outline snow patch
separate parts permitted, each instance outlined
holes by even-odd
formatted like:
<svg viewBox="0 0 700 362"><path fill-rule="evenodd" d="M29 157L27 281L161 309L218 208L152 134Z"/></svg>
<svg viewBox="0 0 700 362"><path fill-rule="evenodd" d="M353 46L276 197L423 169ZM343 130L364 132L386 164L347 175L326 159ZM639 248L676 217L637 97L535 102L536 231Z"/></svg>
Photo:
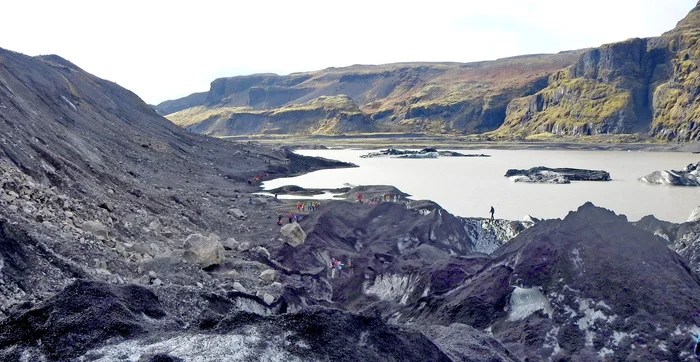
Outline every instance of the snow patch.
<svg viewBox="0 0 700 362"><path fill-rule="evenodd" d="M614 353L614 351L606 347L604 347L600 349L598 353L599 356L604 358L605 357L612 356Z"/></svg>
<svg viewBox="0 0 700 362"><path fill-rule="evenodd" d="M592 307L598 304L591 299L581 299L577 298L576 301L579 305L579 311L585 315L576 322L576 323L581 330L585 331L592 327L596 321L600 319L606 322L612 322L616 317L616 315L610 316L605 315L602 311L597 310Z"/></svg>
<svg viewBox="0 0 700 362"><path fill-rule="evenodd" d="M628 333L624 332L613 331L613 342L615 345L615 346L619 345L619 344L623 338L628 337L632 338L636 336L633 334Z"/></svg>
<svg viewBox="0 0 700 362"><path fill-rule="evenodd" d="M509 305L510 309L508 320L512 321L523 320L536 311L541 310L551 318L552 316L553 310L547 299L538 288L525 288L515 287L515 290L511 293Z"/></svg>
<svg viewBox="0 0 700 362"><path fill-rule="evenodd" d="M548 349L553 349L552 355L556 355L558 353L562 350L558 342L557 336L561 327L553 327L546 335L544 339L545 340L543 348Z"/></svg>
<svg viewBox="0 0 700 362"><path fill-rule="evenodd" d="M668 242L670 242L669 236L662 232L658 230L653 232L654 235L660 237L664 239Z"/></svg>
<svg viewBox="0 0 700 362"><path fill-rule="evenodd" d="M580 256L579 250L576 248L571 251L571 259L574 265L579 271L580 274L583 274L584 270L582 258Z"/></svg>
<svg viewBox="0 0 700 362"><path fill-rule="evenodd" d="M420 279L420 275L406 275L393 274L389 275L380 275L376 276L372 285L365 281L363 287L364 293L368 295L374 295L385 301L398 301L402 304L407 304L409 296L413 293Z"/></svg>
<svg viewBox="0 0 700 362"><path fill-rule="evenodd" d="M284 344L283 335L276 338L266 338L267 343L263 343L259 332L252 327L243 334L212 335L190 335L180 336L152 343L136 340L131 340L89 351L78 359L78 361L94 361L103 362L123 360L136 361L145 355L162 353L188 361L198 362L211 361L233 361L250 360L281 361L302 361L297 357L290 354L277 346Z"/></svg>
<svg viewBox="0 0 700 362"><path fill-rule="evenodd" d="M74 111L77 111L77 107L64 96L62 94L61 97Z"/></svg>

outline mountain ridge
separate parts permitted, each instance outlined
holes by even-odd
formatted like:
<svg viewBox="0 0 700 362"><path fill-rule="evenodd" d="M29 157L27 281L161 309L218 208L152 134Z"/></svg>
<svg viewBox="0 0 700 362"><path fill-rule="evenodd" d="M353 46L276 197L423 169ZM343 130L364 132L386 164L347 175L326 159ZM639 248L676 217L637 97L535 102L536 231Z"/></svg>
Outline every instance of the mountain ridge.
<svg viewBox="0 0 700 362"><path fill-rule="evenodd" d="M167 115L172 121L196 132L220 136L259 133L331 134L392 131L396 130L460 132L464 128L482 131L495 129L506 108L508 99L514 95L526 95L534 92L544 85L544 78L561 67L574 61L577 51L554 54L520 56L489 61L467 63L445 62L408 62L378 65L356 65L340 68L333 67L318 71L292 73L286 76L263 74L216 79L212 83L206 99L200 104L183 113L187 109ZM354 118L308 106L318 102L319 97L348 97L359 110ZM168 113L168 102L154 107L161 113ZM304 111L285 114L290 108ZM260 109L270 113L261 115ZM295 127L296 121L302 125Z"/></svg>
<svg viewBox="0 0 700 362"><path fill-rule="evenodd" d="M265 134L345 134L375 132L476 135L484 140L539 140L559 137L620 134L633 134L645 139L667 142L687 142L700 140L700 103L696 102L700 59L697 42L700 31L700 9L697 5L674 28L656 37L630 39L593 48L543 55L528 55L470 63L398 63L372 66L361 65L310 72L291 73L287 76L257 75L220 78L213 81L206 100L182 113L174 110L191 104L183 101L181 107L171 108L165 103L154 108L170 120L195 132L218 136ZM350 120L333 113L316 109L284 115L283 107L304 105L320 96L347 96L358 106L361 115ZM267 110L267 114L255 113L250 110Z"/></svg>

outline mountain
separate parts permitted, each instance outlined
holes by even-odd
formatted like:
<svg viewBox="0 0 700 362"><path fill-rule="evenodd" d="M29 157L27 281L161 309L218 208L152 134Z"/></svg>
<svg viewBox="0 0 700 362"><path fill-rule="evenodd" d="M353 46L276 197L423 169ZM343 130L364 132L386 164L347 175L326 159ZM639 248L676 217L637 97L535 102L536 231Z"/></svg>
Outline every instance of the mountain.
<svg viewBox="0 0 700 362"><path fill-rule="evenodd" d="M165 115L176 112L180 110L196 106L203 103L207 97L207 92L201 92L197 93L194 93L187 96L179 99L161 102L158 106L150 106L155 110L161 115Z"/></svg>
<svg viewBox="0 0 700 362"><path fill-rule="evenodd" d="M534 55L472 63L402 63L382 65L358 65L342 68L330 68L315 72L295 73L285 76L262 74L215 79L204 101L192 107L190 97L161 103L154 108L175 123L195 132L219 136L247 134L326 134L380 132L474 133L496 129L503 122L507 105L511 99L535 93L544 87L550 75L575 61L580 52L565 52L552 55Z"/></svg>
<svg viewBox="0 0 700 362"><path fill-rule="evenodd" d="M504 123L493 135L499 138L540 138L555 135L572 135L576 136L614 133L637 133L646 134L659 140L686 142L700 139L697 123L698 115L698 68L700 56L697 40L700 35L700 3L674 29L658 37L643 39L637 38L606 45L586 51L574 64L550 76L546 87L532 95L515 99L509 104Z"/></svg>
<svg viewBox="0 0 700 362"><path fill-rule="evenodd" d="M480 139L495 140L529 139L538 140L556 137L578 137L604 134L633 134L635 138L651 138L661 141L686 142L700 140L698 95L700 54L697 42L700 32L700 7L696 6L674 29L658 37L628 40L591 49L548 55L535 55L473 63L411 63L331 68L316 72L296 73L285 76L264 74L218 79L213 82L206 98L194 104L189 97L160 104L154 108L177 124L199 133L220 136L251 134L333 134L375 132L417 132L431 134L484 134Z"/></svg>
<svg viewBox="0 0 700 362"><path fill-rule="evenodd" d="M335 161L307 157L249 142L230 142L191 133L160 116L132 92L90 74L56 55L31 57L0 48L0 304L0 360L107 361L125 358L146 361L205 359L214 360L257 358L293 360L448 360L472 350L478 358L511 361L510 355L499 342L479 330L461 328L468 340L457 341L433 329L434 340L409 326L393 326L378 316L334 309L327 296L329 286L326 276L310 273L317 265L301 265L302 269L289 270L268 256L283 243L274 216L289 204L270 196L258 195L260 179L292 175L321 168L353 166ZM423 223L424 234L431 227Z"/></svg>

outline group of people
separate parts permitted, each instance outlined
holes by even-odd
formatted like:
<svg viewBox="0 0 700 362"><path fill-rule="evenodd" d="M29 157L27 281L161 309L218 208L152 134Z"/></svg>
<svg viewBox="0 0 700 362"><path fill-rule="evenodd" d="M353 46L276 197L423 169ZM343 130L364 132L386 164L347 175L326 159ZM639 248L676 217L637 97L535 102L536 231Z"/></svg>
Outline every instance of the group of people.
<svg viewBox="0 0 700 362"><path fill-rule="evenodd" d="M306 210L307 211L313 211L319 207L320 206L320 202L314 201L308 201L305 203L301 201L297 203L297 211L302 211Z"/></svg>
<svg viewBox="0 0 700 362"><path fill-rule="evenodd" d="M320 202L315 201L311 201L303 202L299 201L296 206L296 212L293 211L288 214L288 221L290 224L294 222L299 222L303 216L299 212L308 211L313 211L320 207ZM281 209L278 213L278 218L277 225L283 225L282 221L284 217L283 211L282 213Z"/></svg>
<svg viewBox="0 0 700 362"><path fill-rule="evenodd" d="M371 198L369 202L369 204L373 205L377 204L381 202L399 202L400 200L400 196L401 195L388 193L381 196L376 196ZM363 198L364 196L360 191L357 195L357 202L360 203L364 203Z"/></svg>
<svg viewBox="0 0 700 362"><path fill-rule="evenodd" d="M253 185L254 183L256 184L260 182L264 179L269 177L269 174L267 173L263 173L265 174L259 174L255 176L248 179L248 185Z"/></svg>
<svg viewBox="0 0 700 362"><path fill-rule="evenodd" d="M294 222L298 222L302 216L298 213L290 212L288 215L288 221L290 224ZM279 210L277 225L282 225L283 213Z"/></svg>

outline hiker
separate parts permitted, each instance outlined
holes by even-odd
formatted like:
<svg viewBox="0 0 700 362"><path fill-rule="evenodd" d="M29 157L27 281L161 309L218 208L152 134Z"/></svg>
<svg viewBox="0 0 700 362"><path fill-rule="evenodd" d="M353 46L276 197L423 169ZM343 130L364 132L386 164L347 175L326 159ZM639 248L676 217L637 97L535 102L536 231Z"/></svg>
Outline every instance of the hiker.
<svg viewBox="0 0 700 362"><path fill-rule="evenodd" d="M331 278L335 278L337 272L338 276L344 265L340 260L333 258L332 258L329 266L331 269Z"/></svg>
<svg viewBox="0 0 700 362"><path fill-rule="evenodd" d="M289 213L288 218L290 225L293 221L293 213Z"/></svg>
<svg viewBox="0 0 700 362"><path fill-rule="evenodd" d="M274 195L274 199L277 200L278 199L278 195L276 192Z"/></svg>
<svg viewBox="0 0 700 362"><path fill-rule="evenodd" d="M295 213L294 218L297 223L300 221L300 215L297 211L297 213Z"/></svg>
<svg viewBox="0 0 700 362"><path fill-rule="evenodd" d="M359 203L362 203L363 194L360 191L357 195L357 199Z"/></svg>
<svg viewBox="0 0 700 362"><path fill-rule="evenodd" d="M700 357L700 333L698 334L691 333L693 336L696 342L694 352L696 357Z"/></svg>
<svg viewBox="0 0 700 362"><path fill-rule="evenodd" d="M491 206L490 211L489 211L491 215L491 221L495 220L494 219L494 214L495 210L493 206Z"/></svg>
<svg viewBox="0 0 700 362"><path fill-rule="evenodd" d="M336 271L335 267L337 260L334 258L332 258L330 262L329 267L331 270L331 278L335 278Z"/></svg>
<svg viewBox="0 0 700 362"><path fill-rule="evenodd" d="M281 221L283 217L282 213L280 211L278 215L278 220L277 224L280 225L282 225L282 221Z"/></svg>
<svg viewBox="0 0 700 362"><path fill-rule="evenodd" d="M248 182L248 185L252 185L252 179L249 178L247 182Z"/></svg>
<svg viewBox="0 0 700 362"><path fill-rule="evenodd" d="M252 197L249 197L249 204L251 204L252 206L253 202Z"/></svg>

